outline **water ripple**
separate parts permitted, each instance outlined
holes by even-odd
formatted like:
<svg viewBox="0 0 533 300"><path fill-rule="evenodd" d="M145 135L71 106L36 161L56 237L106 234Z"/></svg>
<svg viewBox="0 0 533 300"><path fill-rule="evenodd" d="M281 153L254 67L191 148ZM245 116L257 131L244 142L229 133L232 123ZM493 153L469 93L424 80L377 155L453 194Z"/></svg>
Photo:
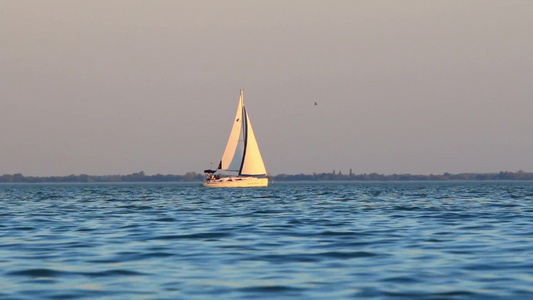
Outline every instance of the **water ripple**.
<svg viewBox="0 0 533 300"><path fill-rule="evenodd" d="M392 299L533 299L533 246L531 242L533 214L533 182L440 182L356 183L314 183L278 183L264 189L205 189L197 184L84 184L0 185L0 249L1 299L76 299L80 298L133 299L198 299L211 298L256 299L288 298L303 299L342 299L365 298Z"/></svg>

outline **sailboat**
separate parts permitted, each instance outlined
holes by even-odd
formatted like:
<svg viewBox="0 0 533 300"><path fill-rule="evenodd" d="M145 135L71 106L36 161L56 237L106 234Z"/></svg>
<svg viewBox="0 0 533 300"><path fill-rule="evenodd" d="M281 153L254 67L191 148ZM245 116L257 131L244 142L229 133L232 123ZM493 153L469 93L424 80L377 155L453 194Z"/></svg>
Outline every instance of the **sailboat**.
<svg viewBox="0 0 533 300"><path fill-rule="evenodd" d="M227 144L221 160L216 171L209 169L204 171L204 181L203 186L208 187L264 187L268 186L269 179L266 170L249 117L244 104L243 95L243 90L241 90L236 114Z"/></svg>

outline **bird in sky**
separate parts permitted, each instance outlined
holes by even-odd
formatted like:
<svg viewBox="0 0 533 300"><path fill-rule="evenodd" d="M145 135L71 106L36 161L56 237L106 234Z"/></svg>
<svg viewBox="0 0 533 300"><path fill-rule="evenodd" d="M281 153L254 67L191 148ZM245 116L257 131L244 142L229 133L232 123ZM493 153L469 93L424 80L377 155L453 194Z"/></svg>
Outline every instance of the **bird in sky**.
<svg viewBox="0 0 533 300"><path fill-rule="evenodd" d="M314 102L314 105L317 106L318 105L317 102Z"/></svg>

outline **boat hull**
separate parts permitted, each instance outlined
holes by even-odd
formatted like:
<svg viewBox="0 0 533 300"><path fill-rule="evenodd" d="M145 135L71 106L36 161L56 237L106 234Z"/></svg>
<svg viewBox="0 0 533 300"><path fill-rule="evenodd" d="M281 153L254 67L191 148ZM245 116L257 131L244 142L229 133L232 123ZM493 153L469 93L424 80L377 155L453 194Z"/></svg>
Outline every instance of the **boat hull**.
<svg viewBox="0 0 533 300"><path fill-rule="evenodd" d="M268 187L268 178L244 177L229 177L227 178L223 178L216 180L209 180L204 182L203 186L206 187Z"/></svg>

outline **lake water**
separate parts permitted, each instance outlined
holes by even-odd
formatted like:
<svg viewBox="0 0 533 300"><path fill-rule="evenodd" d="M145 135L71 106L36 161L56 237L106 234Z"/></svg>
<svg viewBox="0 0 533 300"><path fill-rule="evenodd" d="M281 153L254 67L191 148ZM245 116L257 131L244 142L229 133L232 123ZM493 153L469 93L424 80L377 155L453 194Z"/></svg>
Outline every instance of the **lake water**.
<svg viewBox="0 0 533 300"><path fill-rule="evenodd" d="M86 184L0 185L0 299L211 299L364 299L533 299L533 182L410 182L388 183L276 183L267 188L237 189L205 189L198 184Z"/></svg>

